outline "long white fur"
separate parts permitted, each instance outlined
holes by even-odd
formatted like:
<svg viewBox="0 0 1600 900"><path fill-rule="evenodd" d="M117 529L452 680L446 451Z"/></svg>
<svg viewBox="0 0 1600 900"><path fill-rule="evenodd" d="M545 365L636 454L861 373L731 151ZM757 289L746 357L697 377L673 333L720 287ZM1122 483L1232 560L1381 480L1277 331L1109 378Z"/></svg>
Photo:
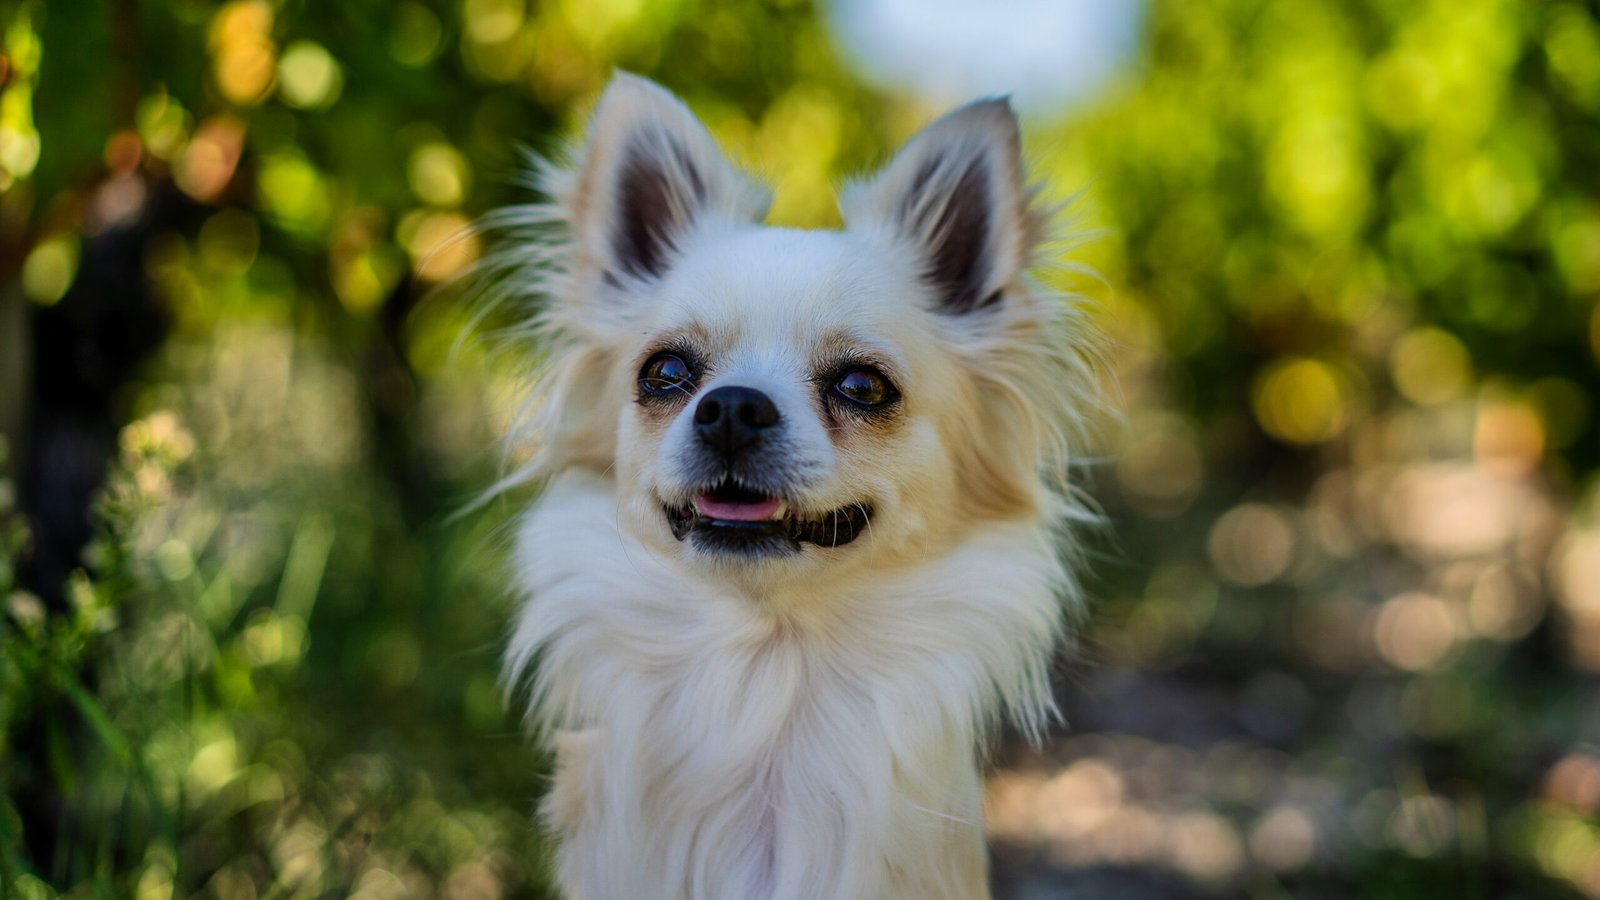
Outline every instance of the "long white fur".
<svg viewBox="0 0 1600 900"><path fill-rule="evenodd" d="M1023 276L1040 227L1019 173L1014 119L995 103L968 108L929 128L876 180L848 192L844 232L797 232L760 227L765 196L728 165L686 108L648 81L621 75L608 90L574 168L542 167L536 181L552 202L503 210L488 224L513 236L479 269L492 297L524 309L541 363L538 394L514 439L531 448L531 461L511 478L546 484L519 527L514 559L522 607L507 650L508 679L532 686L531 722L557 752L556 780L542 813L560 839L558 875L569 896L583 900L738 900L987 898L979 749L1002 714L1035 732L1054 714L1046 670L1079 594L1060 547L1061 526L1078 510L1061 491L1069 441L1089 405L1091 335L1072 305ZM659 499L674 490L674 431L640 424L631 385L645 337L692 323L718 334L727 359L712 383L797 382L807 345L844 330L898 355L907 372L906 422L886 459L833 445L799 401L780 399L801 443L809 433L817 472L804 498L825 505L869 495L876 510L867 534L837 549L807 548L797 561L749 564L702 561L666 532ZM930 312L916 257L920 237L899 225L912 170L928 152L986 159L1000 224L987 251L996 261L998 308L960 317ZM658 282L616 276L610 253L613 159L639 136L709 185L699 206L673 209L673 266ZM971 494L984 483L1022 485L1014 503L997 511Z"/></svg>
<svg viewBox="0 0 1600 900"><path fill-rule="evenodd" d="M536 664L541 720L547 727L589 735L569 742L547 813L562 838L561 879L582 898L969 898L985 896L980 784L973 751L1002 703L1034 716L1049 705L1046 665L1060 618L1055 592L1065 577L1047 536L1023 524L992 529L930 566L893 575L860 578L845 595L830 598L831 614L798 626L764 615L740 593L686 577L622 534L604 484L591 476L573 475L557 481L518 535L519 575L532 592L511 641L514 670ZM794 603L811 602L805 585L794 585Z"/></svg>

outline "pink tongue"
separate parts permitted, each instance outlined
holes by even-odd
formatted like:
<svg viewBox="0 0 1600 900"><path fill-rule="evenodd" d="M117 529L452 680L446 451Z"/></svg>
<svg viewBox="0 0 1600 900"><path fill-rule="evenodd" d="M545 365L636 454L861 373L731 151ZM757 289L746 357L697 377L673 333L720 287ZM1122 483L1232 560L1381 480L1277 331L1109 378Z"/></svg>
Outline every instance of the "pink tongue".
<svg viewBox="0 0 1600 900"><path fill-rule="evenodd" d="M710 493L702 493L695 498L695 504L700 514L708 518L730 521L761 521L771 518L779 506L779 499L770 497L751 503L719 501L713 498Z"/></svg>

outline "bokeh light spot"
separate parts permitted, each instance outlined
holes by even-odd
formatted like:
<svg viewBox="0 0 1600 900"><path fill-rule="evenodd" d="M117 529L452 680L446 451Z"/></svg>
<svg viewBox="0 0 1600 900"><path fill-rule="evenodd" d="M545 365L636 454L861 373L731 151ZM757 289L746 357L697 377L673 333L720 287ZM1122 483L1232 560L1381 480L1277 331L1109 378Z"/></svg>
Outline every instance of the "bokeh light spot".
<svg viewBox="0 0 1600 900"><path fill-rule="evenodd" d="M1556 262L1569 291L1580 295L1600 291L1600 216L1591 212L1574 216L1572 220L1561 226L1554 236L1554 249Z"/></svg>
<svg viewBox="0 0 1600 900"><path fill-rule="evenodd" d="M1478 464L1486 470L1499 475L1516 476L1532 471L1542 460L1545 449L1544 425L1537 412L1525 403L1509 399L1486 399L1479 408L1473 444L1474 456Z"/></svg>
<svg viewBox="0 0 1600 900"><path fill-rule="evenodd" d="M425 281L441 281L459 272L476 260L478 253L478 238L471 230L469 220L457 213L435 213L416 211L402 218L395 235L412 258L412 271Z"/></svg>
<svg viewBox="0 0 1600 900"><path fill-rule="evenodd" d="M1514 641L1527 635L1540 621L1544 614L1544 602L1537 587L1504 566L1496 566L1481 574L1472 585L1467 600L1467 621L1474 633L1497 641Z"/></svg>
<svg viewBox="0 0 1600 900"><path fill-rule="evenodd" d="M213 53L213 74L218 88L229 101L241 105L251 105L260 101L271 88L276 74L275 48L270 38L274 17L271 5L263 0L236 0L221 7L214 17L210 31Z"/></svg>
<svg viewBox="0 0 1600 900"><path fill-rule="evenodd" d="M242 634L242 643L246 657L252 666L261 667L296 662L304 653L307 633L305 626L297 615L278 615L267 609L258 609L252 613Z"/></svg>
<svg viewBox="0 0 1600 900"><path fill-rule="evenodd" d="M398 249L380 237L385 228L384 217L379 210L369 207L358 207L342 223L330 247L329 256L335 290L341 302L353 312L364 312L381 304L404 270L404 261Z"/></svg>
<svg viewBox="0 0 1600 900"><path fill-rule="evenodd" d="M425 5L414 2L405 2L395 8L388 45L391 56L404 65L414 67L425 65L435 57L443 46L443 26L436 14Z"/></svg>
<svg viewBox="0 0 1600 900"><path fill-rule="evenodd" d="M492 44L507 41L515 35L522 24L525 13L525 5L517 0L465 0L462 6L462 16L465 33L473 41L485 44Z"/></svg>
<svg viewBox="0 0 1600 900"><path fill-rule="evenodd" d="M1320 236L1344 234L1354 231L1363 219L1370 201L1370 187L1367 180L1365 159L1357 137L1359 130L1354 122L1331 116L1306 115L1291 120L1278 136L1268 160L1268 175L1276 197L1295 223L1306 232Z"/></svg>
<svg viewBox="0 0 1600 900"><path fill-rule="evenodd" d="M295 108L308 109L321 109L330 106L337 100L343 86L343 73L338 63L324 47L312 41L298 41L287 47L279 63L278 90L285 103Z"/></svg>
<svg viewBox="0 0 1600 900"><path fill-rule="evenodd" d="M1543 799L1548 803L1581 815L1592 815L1600 810L1600 759L1588 752L1574 752L1562 758L1546 774L1543 787Z"/></svg>
<svg viewBox="0 0 1600 900"><path fill-rule="evenodd" d="M22 124L0 121L0 176L5 179L0 185L3 188L30 175L38 163L42 150L41 139L30 125L25 128Z"/></svg>
<svg viewBox="0 0 1600 900"><path fill-rule="evenodd" d="M1408 48L1395 50L1379 58L1366 73L1366 101L1379 120L1396 130L1409 129L1419 124L1432 112L1442 88L1441 81L1429 60L1421 53Z"/></svg>
<svg viewBox="0 0 1600 900"><path fill-rule="evenodd" d="M137 169L143 156L144 149L137 131L125 130L117 131L107 138L102 154L102 158L108 170L118 176L126 176Z"/></svg>
<svg viewBox="0 0 1600 900"><path fill-rule="evenodd" d="M1573 657L1580 666L1591 671L1600 671L1600 529L1575 529L1564 537L1551 556L1550 569L1557 596L1569 621L1569 640Z"/></svg>
<svg viewBox="0 0 1600 900"><path fill-rule="evenodd" d="M287 154L276 154L263 159L258 183L262 193L263 207L287 229L309 235L317 234L327 225L331 215L331 202L327 194L322 175L301 156Z"/></svg>
<svg viewBox="0 0 1600 900"><path fill-rule="evenodd" d="M424 202L437 206L447 207L459 205L470 186L471 168L464 156L451 145L441 142L429 142L419 146L410 153L407 170L409 183L414 194Z"/></svg>
<svg viewBox="0 0 1600 900"><path fill-rule="evenodd" d="M170 160L182 149L192 125L191 116L178 101L163 91L144 98L140 103L136 115L137 129L144 146L151 154L161 159Z"/></svg>
<svg viewBox="0 0 1600 900"><path fill-rule="evenodd" d="M1221 882L1233 876L1242 866L1244 859L1244 849L1237 833L1226 818L1211 812L1192 812L1180 816L1172 823L1170 839L1175 860L1179 869L1195 879L1204 882Z"/></svg>
<svg viewBox="0 0 1600 900"><path fill-rule="evenodd" d="M1326 363L1312 358L1287 358L1274 363L1258 376L1252 394L1252 406L1258 421L1267 433L1280 440L1294 444L1309 445L1325 442L1341 434L1347 424L1349 397L1343 379Z"/></svg>
<svg viewBox="0 0 1600 900"><path fill-rule="evenodd" d="M1461 397L1469 386L1471 378L1471 360L1467 350L1452 334L1437 328L1425 327L1407 332L1396 341L1390 356L1390 371L1396 386L1406 398L1419 405L1430 406L1442 404Z"/></svg>
<svg viewBox="0 0 1600 900"><path fill-rule="evenodd" d="M188 145L176 172L176 183L189 195L203 202L216 202L232 179L243 150L244 126L240 121L229 116L219 115L208 119L201 125Z"/></svg>
<svg viewBox="0 0 1600 900"><path fill-rule="evenodd" d="M1266 584L1282 576L1292 562L1295 545L1294 527L1285 514L1277 509L1263 504L1245 504L1231 510L1222 516L1212 528L1208 540L1209 554L1218 574L1228 581L1239 586L1254 587Z"/></svg>
<svg viewBox="0 0 1600 900"><path fill-rule="evenodd" d="M163 578L170 582L179 582L189 579L195 572L195 562L193 554L187 544L180 540L173 538L162 543L156 550L155 559Z"/></svg>
<svg viewBox="0 0 1600 900"><path fill-rule="evenodd" d="M79 244L75 235L66 234L53 236L42 241L28 254L21 271L21 283L24 294L31 300L42 305L51 305L59 301L69 288L76 272L79 258Z"/></svg>
<svg viewBox="0 0 1600 900"><path fill-rule="evenodd" d="M1302 868L1310 861L1315 848L1316 827L1304 811L1290 806L1281 806L1271 810L1259 820L1250 833L1248 843L1252 856L1272 871L1287 872Z"/></svg>
<svg viewBox="0 0 1600 900"><path fill-rule="evenodd" d="M1481 235L1498 235L1513 227L1537 202L1542 189L1535 164L1521 150L1508 145L1497 145L1491 151L1480 154L1467 165L1465 171L1458 174L1459 182L1445 202L1458 213L1458 221L1470 225Z"/></svg>
<svg viewBox="0 0 1600 900"><path fill-rule="evenodd" d="M1408 592L1386 601L1380 609L1374 625L1376 646L1384 659L1396 667L1411 671L1421 671L1434 668L1442 664L1453 650L1460 635L1460 626L1456 612L1446 601L1428 594Z"/></svg>
<svg viewBox="0 0 1600 900"><path fill-rule="evenodd" d="M1561 84L1578 104L1591 110L1600 108L1600 30L1591 14L1578 5L1566 3L1549 10L1547 33L1543 44L1546 55Z"/></svg>
<svg viewBox="0 0 1600 900"><path fill-rule="evenodd" d="M230 780L238 770L238 759L237 748L233 735L230 733L203 746L195 755L189 767L189 776L194 787L202 794L209 794Z"/></svg>

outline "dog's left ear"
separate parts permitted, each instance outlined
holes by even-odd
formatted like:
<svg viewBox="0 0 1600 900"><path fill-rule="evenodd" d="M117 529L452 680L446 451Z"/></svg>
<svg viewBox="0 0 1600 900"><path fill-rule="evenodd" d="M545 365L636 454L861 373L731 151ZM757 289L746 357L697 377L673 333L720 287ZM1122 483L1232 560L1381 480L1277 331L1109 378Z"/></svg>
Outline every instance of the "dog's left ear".
<svg viewBox="0 0 1600 900"><path fill-rule="evenodd" d="M871 182L847 189L840 201L849 228L886 228L920 254L938 311L957 316L997 306L1004 296L1004 289L1020 275L1039 236L1039 219L1029 210L1029 194L1024 184L1018 123L1006 99L977 102L952 112L919 132Z"/></svg>
<svg viewBox="0 0 1600 900"><path fill-rule="evenodd" d="M726 161L708 131L677 98L650 80L619 72L603 93L593 118L571 208L583 260L608 281L652 280L663 274L694 230L721 223L758 221L764 214L768 196Z"/></svg>

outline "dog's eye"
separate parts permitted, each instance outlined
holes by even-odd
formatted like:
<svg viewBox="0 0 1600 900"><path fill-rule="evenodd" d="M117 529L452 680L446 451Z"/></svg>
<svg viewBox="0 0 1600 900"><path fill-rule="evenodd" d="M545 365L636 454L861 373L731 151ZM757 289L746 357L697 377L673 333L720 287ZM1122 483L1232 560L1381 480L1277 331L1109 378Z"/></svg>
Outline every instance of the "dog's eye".
<svg viewBox="0 0 1600 900"><path fill-rule="evenodd" d="M864 367L851 370L843 375L834 385L834 390L847 399L863 407L877 407L886 402L891 397L891 389L886 377L874 369Z"/></svg>
<svg viewBox="0 0 1600 900"><path fill-rule="evenodd" d="M641 371L639 382L641 389L647 393L656 396L668 396L680 392L687 393L694 379L694 372L686 361L677 355L670 353L660 353L650 359Z"/></svg>

